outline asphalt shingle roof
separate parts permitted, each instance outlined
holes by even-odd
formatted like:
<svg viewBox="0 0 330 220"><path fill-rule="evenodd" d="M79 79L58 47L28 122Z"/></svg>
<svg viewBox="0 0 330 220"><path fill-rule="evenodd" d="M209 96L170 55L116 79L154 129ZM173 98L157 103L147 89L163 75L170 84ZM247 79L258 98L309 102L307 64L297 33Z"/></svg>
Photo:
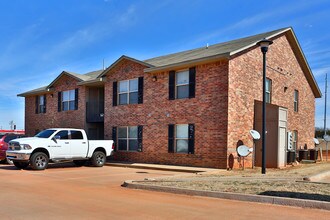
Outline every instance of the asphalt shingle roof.
<svg viewBox="0 0 330 220"><path fill-rule="evenodd" d="M145 62L157 67L169 65L177 63L209 57L217 55L230 55L231 52L238 50L252 44L256 43L262 39L273 35L279 33L289 28L283 28L277 30L256 35L225 42L208 46L176 53L144 60Z"/></svg>

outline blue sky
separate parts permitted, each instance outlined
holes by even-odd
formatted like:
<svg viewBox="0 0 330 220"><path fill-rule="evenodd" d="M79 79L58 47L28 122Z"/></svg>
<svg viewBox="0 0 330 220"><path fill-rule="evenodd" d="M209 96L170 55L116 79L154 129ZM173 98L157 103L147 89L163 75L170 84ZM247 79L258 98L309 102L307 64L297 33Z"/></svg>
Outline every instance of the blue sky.
<svg viewBox="0 0 330 220"><path fill-rule="evenodd" d="M325 72L330 72L330 0L273 1L197 0L146 0L142 1L110 0L0 0L0 25L1 29L0 40L0 75L1 79L0 94L0 128L9 128L9 121L14 120L18 129L24 128L24 98L15 96L20 93L49 84L54 78L64 70L80 73L84 73L102 68L103 58L107 67L123 54L142 60L157 56L217 43L273 30L284 27L292 26L323 94ZM316 100L316 126L323 126L324 97ZM330 128L330 114L328 122Z"/></svg>

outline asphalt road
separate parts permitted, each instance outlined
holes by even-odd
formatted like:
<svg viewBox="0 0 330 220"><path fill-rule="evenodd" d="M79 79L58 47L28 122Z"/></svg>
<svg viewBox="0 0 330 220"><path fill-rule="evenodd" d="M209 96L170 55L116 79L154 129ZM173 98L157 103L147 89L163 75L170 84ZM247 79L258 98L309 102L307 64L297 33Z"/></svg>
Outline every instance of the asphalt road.
<svg viewBox="0 0 330 220"><path fill-rule="evenodd" d="M196 197L166 193L127 189L120 186L124 180L137 180L147 178L178 174L183 174L174 172L114 167L106 166L102 168L84 167L75 167L70 164L57 164L44 171L17 170L12 166L0 164L0 219L228 219L232 220L237 219L311 219L329 219L330 211L310 209L244 202L202 197Z"/></svg>

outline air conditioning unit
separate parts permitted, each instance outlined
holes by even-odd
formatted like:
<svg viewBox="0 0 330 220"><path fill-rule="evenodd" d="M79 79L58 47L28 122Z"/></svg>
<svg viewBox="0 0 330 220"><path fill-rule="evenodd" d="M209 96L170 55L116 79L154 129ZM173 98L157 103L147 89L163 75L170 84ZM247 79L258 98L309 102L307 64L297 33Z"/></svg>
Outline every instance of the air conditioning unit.
<svg viewBox="0 0 330 220"><path fill-rule="evenodd" d="M287 145L288 151L293 151L294 150L293 147L293 133L291 132L287 132Z"/></svg>

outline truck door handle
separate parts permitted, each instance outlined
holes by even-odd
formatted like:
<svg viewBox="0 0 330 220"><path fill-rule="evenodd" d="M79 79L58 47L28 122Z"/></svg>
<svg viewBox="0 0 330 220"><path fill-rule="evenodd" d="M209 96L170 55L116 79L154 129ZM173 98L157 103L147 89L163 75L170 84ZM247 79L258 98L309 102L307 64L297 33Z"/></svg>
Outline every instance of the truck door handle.
<svg viewBox="0 0 330 220"><path fill-rule="evenodd" d="M82 142L82 144L86 144L86 142Z"/></svg>
<svg viewBox="0 0 330 220"><path fill-rule="evenodd" d="M69 142L65 142L65 144L69 144Z"/></svg>

